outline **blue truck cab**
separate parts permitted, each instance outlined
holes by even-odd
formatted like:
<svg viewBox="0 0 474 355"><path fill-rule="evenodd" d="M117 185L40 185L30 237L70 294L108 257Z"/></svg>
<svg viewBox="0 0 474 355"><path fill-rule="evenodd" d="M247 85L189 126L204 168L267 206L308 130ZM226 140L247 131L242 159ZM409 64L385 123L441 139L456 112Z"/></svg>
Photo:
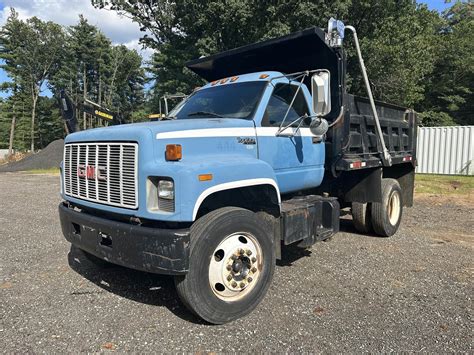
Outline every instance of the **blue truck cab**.
<svg viewBox="0 0 474 355"><path fill-rule="evenodd" d="M179 103L162 121L120 125L77 132L66 136L63 162L61 166L61 195L64 201L58 206L64 237L95 263L109 262L148 272L174 275L179 296L191 311L210 323L225 323L249 313L262 299L271 281L276 259L281 257L282 246L291 244L305 249L339 231L340 208L351 207L356 230L387 236L393 235L399 227L403 207L412 204L416 133L415 113L393 105L377 103L378 115L371 115L368 101L345 93L345 59L341 45L329 43L322 29L313 28L280 38L232 50L188 63L187 67L209 81ZM388 162L381 153L386 144L392 153ZM377 135L376 123L381 124L383 135Z"/></svg>

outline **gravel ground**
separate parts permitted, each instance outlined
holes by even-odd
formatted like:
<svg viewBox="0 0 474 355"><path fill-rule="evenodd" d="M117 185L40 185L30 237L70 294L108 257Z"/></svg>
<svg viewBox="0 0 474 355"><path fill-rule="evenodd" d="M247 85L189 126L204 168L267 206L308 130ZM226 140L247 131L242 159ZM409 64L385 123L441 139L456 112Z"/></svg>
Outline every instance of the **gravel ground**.
<svg viewBox="0 0 474 355"><path fill-rule="evenodd" d="M6 352L105 352L114 350L124 352L178 351L193 352L237 351L312 352L371 352L404 351L443 352L452 351L473 352L472 314L473 274L473 204L440 198L418 198L415 208L405 210L404 220L398 235L388 239L359 235L354 232L348 219L342 221L342 231L327 242L317 244L309 251L286 250L286 258L278 263L272 286L262 304L250 315L233 323L222 326L206 325L194 317L179 303L171 278L115 267L101 270L86 260L64 240L61 234L57 213L59 176L0 174L0 349Z"/></svg>

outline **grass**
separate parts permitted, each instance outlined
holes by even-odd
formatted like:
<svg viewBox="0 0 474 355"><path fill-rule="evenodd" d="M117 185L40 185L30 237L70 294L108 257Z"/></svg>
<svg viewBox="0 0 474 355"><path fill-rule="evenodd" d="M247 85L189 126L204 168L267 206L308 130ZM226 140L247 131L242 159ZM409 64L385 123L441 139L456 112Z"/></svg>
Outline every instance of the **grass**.
<svg viewBox="0 0 474 355"><path fill-rule="evenodd" d="M34 174L50 174L59 175L60 171L60 169L58 168L50 168L48 169L36 169L25 171L24 171L25 173Z"/></svg>
<svg viewBox="0 0 474 355"><path fill-rule="evenodd" d="M443 175L421 174L416 174L415 181L415 189L416 193L439 194L469 195L474 193L474 176L459 176Z"/></svg>

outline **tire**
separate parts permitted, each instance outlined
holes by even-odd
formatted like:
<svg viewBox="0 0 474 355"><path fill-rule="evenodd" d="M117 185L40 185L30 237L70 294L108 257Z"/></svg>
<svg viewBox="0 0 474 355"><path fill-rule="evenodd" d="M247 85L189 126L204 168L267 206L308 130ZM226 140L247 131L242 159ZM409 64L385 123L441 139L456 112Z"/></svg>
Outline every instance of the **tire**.
<svg viewBox="0 0 474 355"><path fill-rule="evenodd" d="M265 295L271 282L275 267L275 252L273 244L273 237L262 219L252 212L241 208L226 207L211 212L202 217L191 226L191 237L189 271L185 276L175 276L175 282L178 294L184 305L195 314L209 323L222 324L241 318L251 312L261 301Z"/></svg>
<svg viewBox="0 0 474 355"><path fill-rule="evenodd" d="M97 257L81 249L82 250L80 250L85 258L96 266L100 268L108 268L112 266L113 266L113 264Z"/></svg>
<svg viewBox="0 0 474 355"><path fill-rule="evenodd" d="M371 213L372 203L364 203L352 202L352 210L353 224L356 230L361 233L366 234L372 232L373 230L371 218Z"/></svg>
<svg viewBox="0 0 474 355"><path fill-rule="evenodd" d="M372 203L371 214L372 225L376 234L385 237L389 237L393 235L397 232L401 221L403 208L402 193L401 188L397 180L393 179L382 179L382 203Z"/></svg>

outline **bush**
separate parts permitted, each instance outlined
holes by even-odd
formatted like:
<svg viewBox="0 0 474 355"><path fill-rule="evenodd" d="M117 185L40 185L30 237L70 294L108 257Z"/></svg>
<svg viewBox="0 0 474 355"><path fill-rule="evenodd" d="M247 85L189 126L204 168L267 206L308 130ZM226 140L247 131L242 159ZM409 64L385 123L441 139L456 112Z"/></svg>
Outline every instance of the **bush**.
<svg viewBox="0 0 474 355"><path fill-rule="evenodd" d="M419 117L421 121L421 125L424 126L453 126L457 124L454 120L449 114L445 112L430 111L426 111L419 114Z"/></svg>

